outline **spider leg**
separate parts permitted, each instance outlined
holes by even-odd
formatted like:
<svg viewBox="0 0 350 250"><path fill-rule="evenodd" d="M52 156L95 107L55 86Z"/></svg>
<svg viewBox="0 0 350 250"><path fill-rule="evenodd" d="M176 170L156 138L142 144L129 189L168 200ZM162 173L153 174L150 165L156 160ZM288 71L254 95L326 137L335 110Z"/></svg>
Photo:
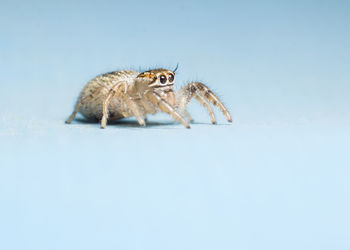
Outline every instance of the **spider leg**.
<svg viewBox="0 0 350 250"><path fill-rule="evenodd" d="M124 100L128 107L132 112L136 118L140 126L146 126L145 121L140 111L140 110L134 101L127 96L124 96Z"/></svg>
<svg viewBox="0 0 350 250"><path fill-rule="evenodd" d="M101 121L101 128L105 128L107 123L108 115L108 107L111 100L114 97L115 93L116 92L111 90L108 94L104 100L103 105L103 115Z"/></svg>
<svg viewBox="0 0 350 250"><path fill-rule="evenodd" d="M186 128L190 128L190 126L184 118L178 113L174 107L173 107L167 102L160 97L157 93L153 92L147 92L146 95L149 100L153 103L157 105L162 111L167 113L171 115L174 119L180 121Z"/></svg>
<svg viewBox="0 0 350 250"><path fill-rule="evenodd" d="M65 122L65 123L70 124L73 120L78 112L79 112L80 108L85 104L83 103L90 101L95 98L98 93L99 92L101 88L99 88L95 90L95 92L90 95L83 98L80 95L78 101L76 104L74 109L72 113L69 117Z"/></svg>
<svg viewBox="0 0 350 250"><path fill-rule="evenodd" d="M82 105L81 100L78 100L77 104L75 106L74 110L67 120L66 119L65 123L70 124L72 122L76 115Z"/></svg>
<svg viewBox="0 0 350 250"><path fill-rule="evenodd" d="M117 92L118 88L119 88L123 85L121 84L125 85L125 82L117 82L110 90L106 96L103 102L103 106L101 122L101 128L105 128L107 124L107 120L109 115L108 109L109 103L110 105L111 100L115 95Z"/></svg>
<svg viewBox="0 0 350 250"><path fill-rule="evenodd" d="M187 110L186 109L182 112L184 112L184 115L186 118L190 123L193 122L193 119Z"/></svg>
<svg viewBox="0 0 350 250"><path fill-rule="evenodd" d="M209 114L212 124L216 124L216 120L215 115L210 105L210 104L201 93L196 93L198 94L194 96L197 101L203 106L207 109L207 111Z"/></svg>
<svg viewBox="0 0 350 250"><path fill-rule="evenodd" d="M103 104L103 113L101 121L101 128L105 128L106 127L109 113L108 111L108 107L113 97L118 94L123 101L124 101L128 108L132 111L133 115L137 118L138 122L141 126L145 126L145 122L143 118L139 109L134 101L128 96L127 87L127 83L125 82L117 82L111 89L105 98ZM119 88L124 87L124 90ZM119 93L118 89L120 89Z"/></svg>
<svg viewBox="0 0 350 250"><path fill-rule="evenodd" d="M184 110L186 106L190 101L194 97L200 104L206 108L210 116L212 123L215 124L216 120L213 112L209 104L210 103L219 108L224 115L228 122L232 122L232 118L227 109L220 100L207 86L202 83L198 82L192 82L182 88L177 92L177 103L180 110Z"/></svg>

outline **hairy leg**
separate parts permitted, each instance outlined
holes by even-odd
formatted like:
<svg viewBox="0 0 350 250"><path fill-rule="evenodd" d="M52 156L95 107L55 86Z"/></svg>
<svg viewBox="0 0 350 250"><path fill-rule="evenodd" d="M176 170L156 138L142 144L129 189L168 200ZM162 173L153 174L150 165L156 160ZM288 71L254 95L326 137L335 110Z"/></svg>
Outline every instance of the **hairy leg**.
<svg viewBox="0 0 350 250"><path fill-rule="evenodd" d="M137 105L134 100L133 100L128 96L124 96L124 98L123 98L126 104L136 118L140 126L146 126L145 121L138 106Z"/></svg>
<svg viewBox="0 0 350 250"><path fill-rule="evenodd" d="M145 126L146 125L139 108L135 102L135 101L130 98L128 93L127 90L127 86L125 82L118 82L113 86L104 100L103 105L103 115L101 121L101 128L105 128L107 124L108 116L109 116L108 107L112 99L117 95L126 105L131 111L132 113L136 118L138 122L141 126Z"/></svg>
<svg viewBox="0 0 350 250"><path fill-rule="evenodd" d="M82 105L81 100L78 100L77 104L75 106L74 110L67 120L66 119L65 123L70 124L72 122L76 115Z"/></svg>
<svg viewBox="0 0 350 250"><path fill-rule="evenodd" d="M105 128L107 124L108 116L109 116L108 107L112 99L116 94L119 89L124 85L124 92L126 92L126 82L117 82L110 90L108 94L106 96L103 102L103 109L102 111L103 113L101 121L101 128Z"/></svg>
<svg viewBox="0 0 350 250"><path fill-rule="evenodd" d="M216 124L216 120L215 115L210 105L210 104L201 93L197 93L197 95L195 95L195 99L203 106L207 109L207 111L209 114L212 124Z"/></svg>
<svg viewBox="0 0 350 250"><path fill-rule="evenodd" d="M85 103L86 102L88 102L92 100L97 97L100 90L100 88L98 88L93 92L95 93L90 94L90 95L83 98L79 97L79 99L74 109L74 110L70 116L66 121L67 124L70 124L75 117L77 113L78 113L80 109Z"/></svg>
<svg viewBox="0 0 350 250"><path fill-rule="evenodd" d="M190 128L190 126L184 118L178 113L174 107L173 107L159 96L159 95L153 92L147 92L146 95L149 100L153 103L157 105L162 111L167 113L171 115L174 119L180 121L186 128Z"/></svg>
<svg viewBox="0 0 350 250"><path fill-rule="evenodd" d="M187 110L185 108L184 113L184 115L186 118L190 123L193 122L193 119Z"/></svg>
<svg viewBox="0 0 350 250"><path fill-rule="evenodd" d="M183 112L187 104L191 101L192 97L195 97L200 104L206 108L211 118L212 123L217 123L213 112L209 104L210 103L219 108L229 122L232 122L232 118L227 109L220 100L207 86L202 83L198 82L191 82L184 87L179 90L176 95L177 102L180 112Z"/></svg>

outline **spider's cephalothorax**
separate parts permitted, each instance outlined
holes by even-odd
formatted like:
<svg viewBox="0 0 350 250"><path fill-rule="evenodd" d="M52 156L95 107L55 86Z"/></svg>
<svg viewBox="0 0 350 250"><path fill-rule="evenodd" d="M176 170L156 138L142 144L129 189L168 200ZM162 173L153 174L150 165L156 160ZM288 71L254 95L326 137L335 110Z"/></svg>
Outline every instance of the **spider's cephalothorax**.
<svg viewBox="0 0 350 250"><path fill-rule="evenodd" d="M143 72L138 75L136 81L141 80L141 82L145 82L144 85L147 91L148 87L149 88L159 95L164 99L169 102L170 105L175 106L176 104L176 100L174 91L173 87L174 85L175 73L171 71L163 69L155 69L149 71ZM142 85L143 83L139 84Z"/></svg>
<svg viewBox="0 0 350 250"><path fill-rule="evenodd" d="M140 73L131 70L119 71L104 74L96 77L86 84L81 92L75 108L73 112L65 123L71 123L78 111L88 119L96 119L101 120L101 128L105 128L108 120L114 120L128 117L135 116L140 125L145 125L144 117L148 114L153 114L162 111L168 113L176 120L180 121L185 127L189 128L189 123L192 119L186 110L186 106L193 97L202 105L206 108L210 116L212 123L215 124L216 120L210 104L218 107L224 114L227 120L231 123L232 119L228 111L216 95L206 86L199 82L192 82L183 87L175 94L173 89L176 69L172 71L164 69L154 69Z"/></svg>

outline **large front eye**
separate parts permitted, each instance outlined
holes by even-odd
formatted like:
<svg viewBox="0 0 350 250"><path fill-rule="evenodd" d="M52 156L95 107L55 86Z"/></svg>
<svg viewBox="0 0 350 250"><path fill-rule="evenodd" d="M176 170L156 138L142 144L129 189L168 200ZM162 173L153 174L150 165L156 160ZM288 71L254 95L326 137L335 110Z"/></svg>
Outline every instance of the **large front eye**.
<svg viewBox="0 0 350 250"><path fill-rule="evenodd" d="M169 82L173 82L174 80L174 75L173 74L169 74L168 77Z"/></svg>
<svg viewBox="0 0 350 250"><path fill-rule="evenodd" d="M165 75L161 75L160 77L160 81L162 84L166 83L167 79Z"/></svg>

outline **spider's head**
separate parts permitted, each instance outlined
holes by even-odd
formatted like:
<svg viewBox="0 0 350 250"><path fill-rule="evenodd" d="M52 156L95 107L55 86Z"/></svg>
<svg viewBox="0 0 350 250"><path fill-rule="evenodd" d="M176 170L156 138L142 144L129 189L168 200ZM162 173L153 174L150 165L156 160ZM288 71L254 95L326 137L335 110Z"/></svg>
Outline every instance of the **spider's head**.
<svg viewBox="0 0 350 250"><path fill-rule="evenodd" d="M175 74L176 69L172 71L170 70L160 68L158 69L154 69L150 70L140 73L137 77L137 79L141 80L147 86L143 85L148 89L151 89L159 95L164 99L168 101L170 104L175 105L175 96L173 88L174 84Z"/></svg>
<svg viewBox="0 0 350 250"><path fill-rule="evenodd" d="M175 77L175 73L176 72L165 69L159 68L160 69L155 69L149 70L141 73L136 77L139 79L147 82L148 83L148 87L153 88L159 88L163 89L167 87L173 87Z"/></svg>

